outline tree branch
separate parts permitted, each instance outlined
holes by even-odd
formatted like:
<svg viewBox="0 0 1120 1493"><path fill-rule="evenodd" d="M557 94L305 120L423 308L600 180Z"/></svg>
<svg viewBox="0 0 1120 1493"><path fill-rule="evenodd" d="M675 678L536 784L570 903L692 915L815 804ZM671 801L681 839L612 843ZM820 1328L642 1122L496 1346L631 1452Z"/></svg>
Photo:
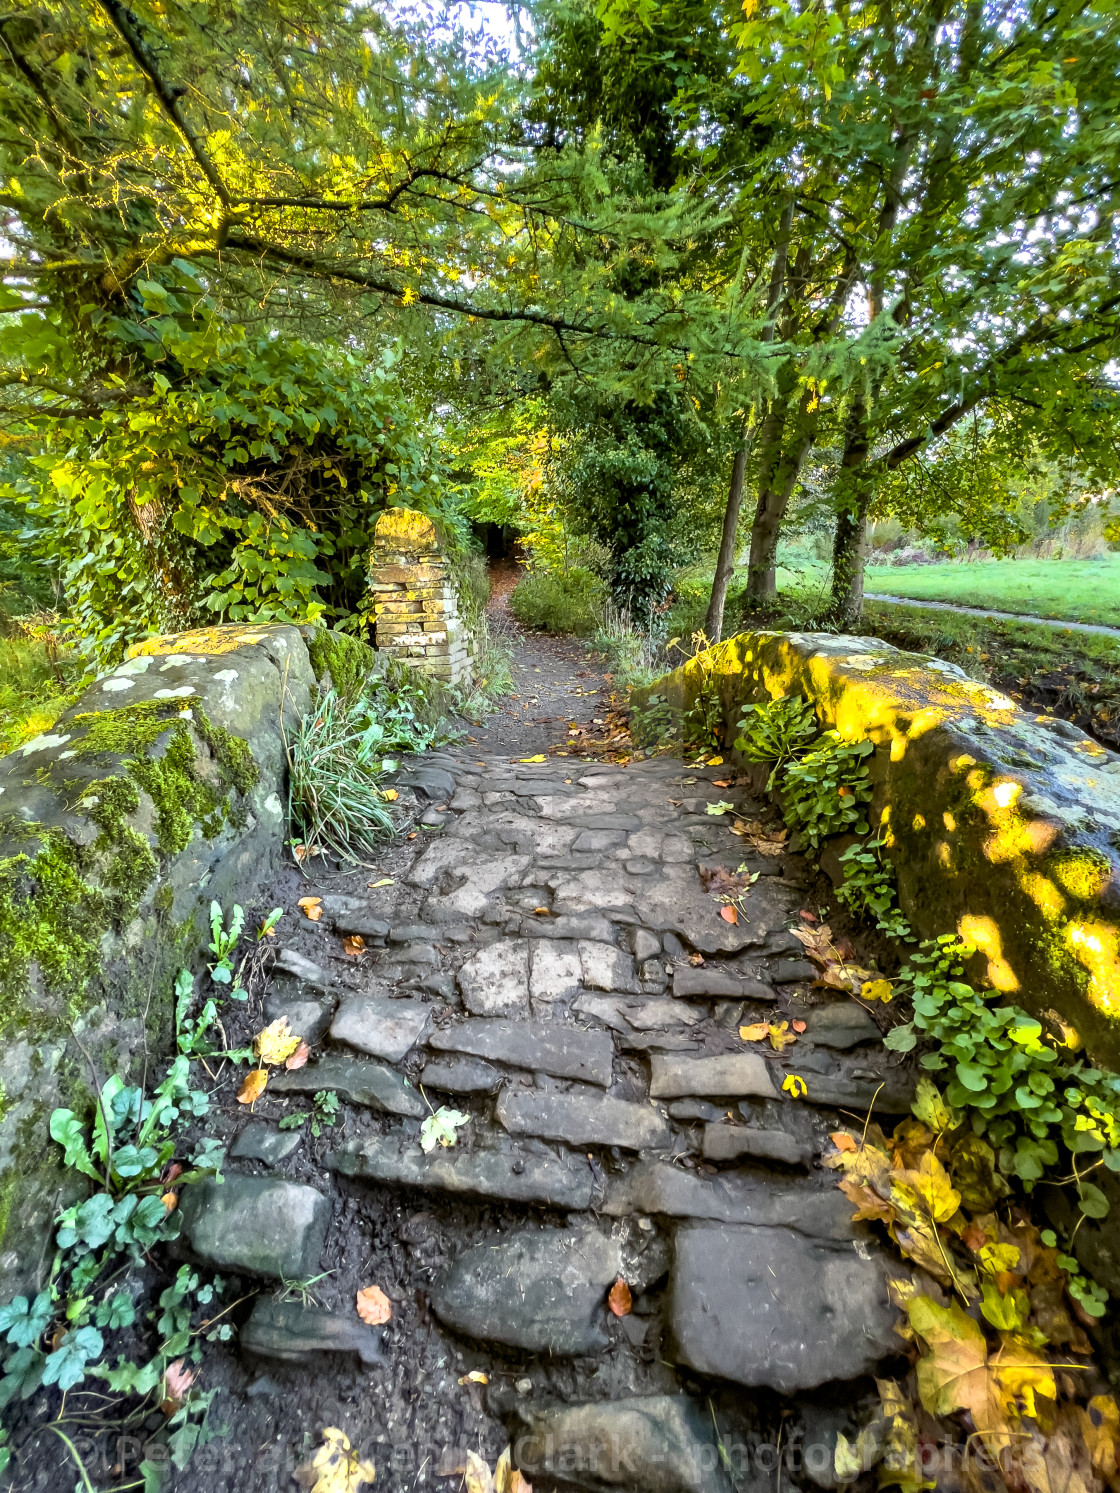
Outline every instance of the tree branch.
<svg viewBox="0 0 1120 1493"><path fill-rule="evenodd" d="M118 0L98 0L101 6L126 43L138 68L149 79L164 110L184 140L199 167L225 208L230 208L230 194L206 149L187 121L179 102L181 91L168 85L161 75L153 53L141 35L135 14Z"/></svg>

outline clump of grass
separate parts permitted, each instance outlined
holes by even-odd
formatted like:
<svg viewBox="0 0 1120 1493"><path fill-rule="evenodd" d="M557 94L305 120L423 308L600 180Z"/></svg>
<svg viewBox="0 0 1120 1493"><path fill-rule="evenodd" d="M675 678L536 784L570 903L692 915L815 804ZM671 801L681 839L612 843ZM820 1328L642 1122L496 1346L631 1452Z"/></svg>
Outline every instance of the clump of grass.
<svg viewBox="0 0 1120 1493"><path fill-rule="evenodd" d="M395 769L397 762L385 756L385 732L380 722L367 716L363 700L349 706L333 689L327 690L287 743L289 774L289 817L293 842L302 844L305 853L297 858L304 865L312 852L329 853L345 865L373 865L379 851L396 831L396 822L383 786L387 774Z"/></svg>
<svg viewBox="0 0 1120 1493"><path fill-rule="evenodd" d="M52 617L5 620L11 635L0 638L0 754L11 752L24 742L50 729L65 710L76 701L80 692L81 661L74 658L54 628Z"/></svg>

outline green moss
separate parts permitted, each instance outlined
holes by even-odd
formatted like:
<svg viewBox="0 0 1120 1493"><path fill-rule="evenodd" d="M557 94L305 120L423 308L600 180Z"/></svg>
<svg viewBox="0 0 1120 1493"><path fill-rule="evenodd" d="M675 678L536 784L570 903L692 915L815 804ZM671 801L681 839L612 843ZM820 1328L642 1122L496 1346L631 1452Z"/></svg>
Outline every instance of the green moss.
<svg viewBox="0 0 1120 1493"><path fill-rule="evenodd" d="M1068 895L1079 901L1090 902L1098 900L1111 877L1112 867L1108 857L1093 848L1082 847L1058 852L1045 861L1045 870Z"/></svg>
<svg viewBox="0 0 1120 1493"><path fill-rule="evenodd" d="M260 776L246 742L210 722L196 704L189 725L178 702L151 701L77 716L72 724L84 733L70 747L77 758L111 754L125 758L118 771L88 785L73 807L86 814L99 831L91 844L78 845L58 829L11 820L0 823L5 839L28 845L0 862L0 991L4 1025L26 1018L31 966L38 966L46 991L74 1000L101 968L103 936L133 919L158 871L158 858L147 837L130 822L141 808L143 792L154 806L154 836L158 850L169 857L187 848L197 827L212 840L228 820L238 821L242 811L233 794L245 795ZM200 760L194 732L209 747L214 766ZM160 909L170 908L171 888L156 893Z"/></svg>
<svg viewBox="0 0 1120 1493"><path fill-rule="evenodd" d="M368 644L355 637L321 627L308 645L308 653L316 679L321 679L325 673L329 672L334 688L340 696L350 699L357 695L365 678L377 665L376 653Z"/></svg>

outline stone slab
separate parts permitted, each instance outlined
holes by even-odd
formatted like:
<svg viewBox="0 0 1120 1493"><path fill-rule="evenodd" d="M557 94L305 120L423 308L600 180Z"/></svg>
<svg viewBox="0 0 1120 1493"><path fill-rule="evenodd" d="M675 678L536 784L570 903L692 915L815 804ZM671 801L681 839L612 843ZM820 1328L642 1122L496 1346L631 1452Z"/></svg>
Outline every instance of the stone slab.
<svg viewBox="0 0 1120 1493"><path fill-rule="evenodd" d="M581 987L582 969L579 948L576 944L564 941L540 939L533 942L529 988L530 997L534 1000L553 1001L563 999L575 994Z"/></svg>
<svg viewBox="0 0 1120 1493"><path fill-rule="evenodd" d="M196 1256L214 1267L293 1281L305 1279L317 1273L331 1209L327 1198L312 1187L280 1179L249 1177L227 1173L222 1184L209 1179L183 1187L180 1199L183 1232Z"/></svg>
<svg viewBox="0 0 1120 1493"><path fill-rule="evenodd" d="M637 994L640 989L634 970L632 957L611 944L582 939L578 944L583 984L591 989Z"/></svg>
<svg viewBox="0 0 1120 1493"><path fill-rule="evenodd" d="M704 1097L709 1096L777 1098L778 1091L765 1060L755 1053L735 1053L725 1055L699 1058L655 1056L651 1059L651 1074L650 1095L654 1098Z"/></svg>
<svg viewBox="0 0 1120 1493"><path fill-rule="evenodd" d="M673 970L672 983L674 997L730 998L773 1002L775 993L772 987L764 982L741 974L737 971L716 965L694 966L687 964L675 964Z"/></svg>
<svg viewBox="0 0 1120 1493"><path fill-rule="evenodd" d="M621 1244L593 1227L574 1229L543 1229L496 1237L464 1251L433 1284L430 1297L432 1309L444 1325L465 1336L529 1352L569 1356L595 1353L607 1347L605 1294L623 1270Z"/></svg>
<svg viewBox="0 0 1120 1493"><path fill-rule="evenodd" d="M426 1044L433 1050L480 1058L562 1078L580 1080L606 1088L611 1084L614 1049L609 1035L600 1031L583 1030L557 1022L503 1020L499 1018L461 1021L431 1033Z"/></svg>
<svg viewBox="0 0 1120 1493"><path fill-rule="evenodd" d="M862 1250L800 1235L789 1228L695 1224L678 1227L674 1237L668 1319L674 1361L699 1372L752 1388L767 1388L788 1396L834 1381L846 1382L875 1372L886 1358L901 1353L904 1345L893 1329L900 1316L888 1301L886 1263L868 1244Z"/></svg>
<svg viewBox="0 0 1120 1493"><path fill-rule="evenodd" d="M501 940L479 951L460 966L458 981L465 1006L472 1014L484 1017L528 1015L529 1006L529 943L523 939L512 938Z"/></svg>
<svg viewBox="0 0 1120 1493"><path fill-rule="evenodd" d="M621 1032L652 1031L693 1026L705 1020L704 1012L676 1001L669 997L612 995L584 993L573 1004L573 1011L591 1016Z"/></svg>
<svg viewBox="0 0 1120 1493"><path fill-rule="evenodd" d="M428 1112L417 1090L396 1070L373 1058L355 1058L340 1054L329 1054L298 1070L281 1072L270 1078L268 1091L272 1094L314 1093L321 1090L332 1090L351 1102L373 1109L408 1117L424 1117Z"/></svg>
<svg viewBox="0 0 1120 1493"><path fill-rule="evenodd" d="M449 1056L430 1059L424 1066L421 1082L427 1088L456 1093L488 1093L495 1092L507 1076L489 1062L468 1056Z"/></svg>
<svg viewBox="0 0 1120 1493"><path fill-rule="evenodd" d="M556 1155L512 1146L467 1150L462 1144L425 1154L413 1139L392 1133L351 1142L329 1156L327 1166L343 1175L432 1191L580 1211L589 1208L593 1191L592 1173L584 1157Z"/></svg>
<svg viewBox="0 0 1120 1493"><path fill-rule="evenodd" d="M354 1316L338 1314L293 1302L281 1302L267 1296L258 1296L249 1317L239 1333L239 1345L242 1350L256 1356L293 1364L315 1364L323 1352L356 1354L364 1366L380 1365L385 1361L381 1352L381 1330L361 1322Z"/></svg>
<svg viewBox="0 0 1120 1493"><path fill-rule="evenodd" d="M600 1145L636 1150L665 1150L672 1144L672 1131L667 1123L653 1107L604 1096L590 1089L583 1093L564 1093L508 1088L499 1096L495 1115L510 1133L562 1141L573 1146Z"/></svg>
<svg viewBox="0 0 1120 1493"><path fill-rule="evenodd" d="M855 1000L837 1000L807 1013L807 1035L814 1044L836 1050L847 1050L860 1044L881 1041L880 1030L868 1011Z"/></svg>
<svg viewBox="0 0 1120 1493"><path fill-rule="evenodd" d="M627 1173L612 1178L602 1210L608 1216L655 1214L667 1217L764 1226L785 1226L809 1237L850 1244L859 1231L852 1221L852 1208L847 1198L833 1186L819 1187L806 1183L782 1182L745 1173L728 1172L709 1178L664 1161L641 1162Z"/></svg>
<svg viewBox="0 0 1120 1493"><path fill-rule="evenodd" d="M718 1433L706 1408L685 1396L676 1394L626 1398L581 1405L563 1405L527 1412L528 1432L517 1440L519 1468L528 1480L558 1477L561 1484L638 1490L642 1493L730 1493L731 1485L721 1463Z"/></svg>
<svg viewBox="0 0 1120 1493"><path fill-rule="evenodd" d="M786 1132L718 1123L706 1123L702 1138L701 1153L707 1161L730 1161L747 1157L756 1159L777 1161L787 1165L807 1167L812 1157L811 1147Z"/></svg>
<svg viewBox="0 0 1120 1493"><path fill-rule="evenodd" d="M302 1139L302 1134L299 1130L281 1131L266 1121L252 1120L241 1130L229 1151L230 1159L248 1159L257 1160L269 1165L276 1165L297 1149Z"/></svg>
<svg viewBox="0 0 1120 1493"><path fill-rule="evenodd" d="M431 1020L432 1006L416 1000L370 997L358 995L348 998L341 1003L331 1024L330 1033L332 1039L391 1063L400 1062L421 1038Z"/></svg>

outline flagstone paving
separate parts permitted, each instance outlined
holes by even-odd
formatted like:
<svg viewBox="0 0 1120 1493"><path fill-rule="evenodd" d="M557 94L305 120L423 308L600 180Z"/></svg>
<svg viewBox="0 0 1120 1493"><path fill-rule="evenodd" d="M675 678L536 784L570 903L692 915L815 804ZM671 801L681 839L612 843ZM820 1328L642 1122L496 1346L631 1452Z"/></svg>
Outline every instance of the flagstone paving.
<svg viewBox="0 0 1120 1493"><path fill-rule="evenodd" d="M337 1423L372 1454L383 1489L454 1488L466 1446L493 1460L508 1441L533 1487L624 1488L643 1493L775 1487L773 1446L784 1445L782 1486L829 1487L836 1433L854 1434L874 1380L901 1348L881 1250L819 1163L830 1131L867 1113L905 1109L913 1078L881 1045L873 1017L843 994L814 987L793 929L813 892L804 860L755 854L708 805L730 800L747 819L767 813L717 767L692 768L664 756L619 767L555 755L542 762L514 761L468 744L408 762L402 775L440 823L386 854L386 874L280 888L280 897L323 896L317 922L289 912L271 974L263 1015L285 1014L314 1047L306 1067L274 1075L252 1118L227 1105L240 1131L224 1185L184 1199L185 1232L198 1259L254 1277L264 1287L223 1365L245 1458L229 1486L285 1487L250 1448L298 1442L297 1431ZM341 1098L338 1123L283 1133L274 1127L330 1088ZM804 1022L804 1031L781 1053L740 1038L739 1026L762 1021ZM732 923L708 884L744 865L759 872ZM354 1316L354 1291L373 1282L389 1295L394 1315L382 1328L364 1328ZM422 1149L423 1121L441 1107L459 1114L457 1144ZM616 1317L606 1299L616 1279L627 1282L633 1309ZM365 951L347 958L341 936L358 933ZM782 1090L790 1074L804 1079L803 1098Z"/></svg>

